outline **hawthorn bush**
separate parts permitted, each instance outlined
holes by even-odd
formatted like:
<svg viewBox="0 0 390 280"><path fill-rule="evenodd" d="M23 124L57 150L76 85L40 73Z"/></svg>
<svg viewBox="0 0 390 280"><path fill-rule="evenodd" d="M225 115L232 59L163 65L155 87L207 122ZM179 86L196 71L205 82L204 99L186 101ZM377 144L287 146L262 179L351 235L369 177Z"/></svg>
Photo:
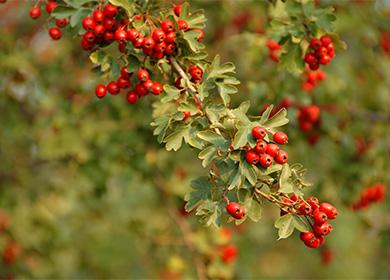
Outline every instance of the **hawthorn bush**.
<svg viewBox="0 0 390 280"><path fill-rule="evenodd" d="M347 278L385 278L390 277L389 262L390 226L385 190L390 180L388 159L389 155L390 52L389 7L386 2L286 1L192 1L188 3L171 3L166 1L88 0L3 1L1 7L0 107L2 114L0 146L1 163L0 244L2 251L1 276L39 278L155 278L170 279L193 278Z"/></svg>

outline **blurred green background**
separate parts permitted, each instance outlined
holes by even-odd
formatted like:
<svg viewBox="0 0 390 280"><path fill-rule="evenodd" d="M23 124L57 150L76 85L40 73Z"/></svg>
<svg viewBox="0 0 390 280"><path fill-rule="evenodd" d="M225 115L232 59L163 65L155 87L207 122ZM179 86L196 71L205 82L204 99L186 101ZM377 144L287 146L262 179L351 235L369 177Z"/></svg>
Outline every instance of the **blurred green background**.
<svg viewBox="0 0 390 280"><path fill-rule="evenodd" d="M192 4L205 10L208 20L205 39L211 57L218 52L225 61L234 61L242 84L234 104L250 98L254 115L259 112L265 103L277 104L285 97L300 105L315 103L322 107L320 138L316 145L309 145L306 134L299 132L296 107L289 110L290 158L305 165L309 170L309 179L314 185L311 191L322 199L332 201L339 209L339 217L334 223L334 230L323 249L311 250L302 245L297 234L287 240L278 241L273 222L280 212L271 205L265 205L262 220L256 224L248 222L239 227L231 227L231 239L218 229L202 227L194 216L183 215L183 194L188 191L191 179L204 173L195 152L187 148L174 152L166 152L153 136L150 124L153 112L152 99L144 100L135 106L128 106L123 95L98 101L94 95L94 86L102 81L89 70L93 67L79 45L79 39L66 36L56 43L50 40L44 27L45 19L34 21L28 17L29 1L11 0L0 6L0 195L0 251L4 253L0 271L1 278L121 278L196 279L198 268L206 270L210 278L267 279L390 279L390 221L388 200L362 211L351 212L351 204L358 200L361 190L374 183L390 184L390 56L380 45L384 32L390 32L389 9L385 1L320 1L323 6L334 4L336 8L336 31L348 46L347 50L336 50L336 58L324 69L328 76L311 95L301 89L302 77L288 73L268 58L267 37L269 3L262 1L196 1ZM226 263L221 260L221 253L227 244L236 244L239 254L236 261ZM356 153L359 140L369 144L364 153ZM7 262L11 250L14 257L12 263Z"/></svg>

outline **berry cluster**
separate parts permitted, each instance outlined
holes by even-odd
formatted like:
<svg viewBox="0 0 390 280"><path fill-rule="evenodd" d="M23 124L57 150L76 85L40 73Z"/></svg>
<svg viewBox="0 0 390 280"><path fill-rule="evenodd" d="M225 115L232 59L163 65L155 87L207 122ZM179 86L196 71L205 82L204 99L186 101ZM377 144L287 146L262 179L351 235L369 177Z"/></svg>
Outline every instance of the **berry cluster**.
<svg viewBox="0 0 390 280"><path fill-rule="evenodd" d="M334 50L333 42L331 37L327 35L323 35L320 39L312 38L310 42L310 47L311 51L307 52L305 55L304 60L309 66L311 70L318 70L320 65L327 65L335 55Z"/></svg>
<svg viewBox="0 0 390 280"><path fill-rule="evenodd" d="M385 185L379 183L373 185L366 188L361 192L359 201L353 204L352 206L353 210L356 210L368 208L372 203L378 203L383 201L385 197L386 192L386 188Z"/></svg>
<svg viewBox="0 0 390 280"><path fill-rule="evenodd" d="M380 40L380 44L382 49L386 54L390 55L390 34L387 32L382 32Z"/></svg>
<svg viewBox="0 0 390 280"><path fill-rule="evenodd" d="M247 163L255 165L259 163L262 167L267 168L273 164L274 159L277 164L285 164L288 160L288 154L284 151L276 144L283 145L288 142L288 136L283 132L277 132L273 134L273 141L276 143L267 143L264 139L268 133L266 129L260 126L255 126L252 130L252 136L257 142L253 149L248 147L245 155Z"/></svg>
<svg viewBox="0 0 390 280"><path fill-rule="evenodd" d="M242 219L246 214L246 210L239 204L235 202L229 202L226 207L226 210L229 215L236 219Z"/></svg>
<svg viewBox="0 0 390 280"><path fill-rule="evenodd" d="M300 238L304 243L308 247L312 248L316 248L321 245L325 242L324 236L330 234L332 230L332 226L328 222L328 221L336 218L338 213L336 207L326 202L319 204L318 198L312 197L308 198L306 202L300 201L294 194L291 199L295 198L298 203L299 207L300 214L304 215L310 219L311 221L312 230L307 232L303 232L300 234Z"/></svg>
<svg viewBox="0 0 390 280"><path fill-rule="evenodd" d="M312 130L314 126L319 125L320 121L320 115L321 111L319 107L316 105L310 105L306 106L303 106L299 108L297 117L299 122L300 129L304 132L307 132Z"/></svg>
<svg viewBox="0 0 390 280"><path fill-rule="evenodd" d="M61 29L66 27L68 23L68 19L57 19L53 22L55 22L55 26L53 26L48 29L48 33L50 37L54 40L58 40L62 37L62 33ZM39 6L40 2L40 0L37 4L32 7L31 8L29 14L32 19L38 19L41 15L41 10ZM53 0L48 0L45 6L45 9L48 14L51 14L55 9L58 5L58 3ZM49 21L52 19L50 17Z"/></svg>
<svg viewBox="0 0 390 280"><path fill-rule="evenodd" d="M163 90L163 86L158 82L151 80L149 72L145 68L140 68L137 73L137 77L139 81L134 87L134 88L127 93L127 101L131 104L135 104L138 100L140 98L147 95L150 91L154 95L160 95ZM121 74L117 81L113 81L109 82L107 86L100 84L96 86L95 93L98 98L103 98L108 92L113 95L119 94L121 89L126 89L131 87L131 83L130 79L133 74L128 72L125 67L121 67Z"/></svg>
<svg viewBox="0 0 390 280"><path fill-rule="evenodd" d="M277 63L279 62L280 50L281 52L282 47L279 43L270 39L268 40L267 41L267 47L269 51L268 56L271 60Z"/></svg>
<svg viewBox="0 0 390 280"><path fill-rule="evenodd" d="M317 86L317 82L324 80L326 77L326 73L320 70L316 71L311 71L309 67L307 67L306 70L305 74L306 74L305 80L302 84L302 89L308 92L310 92Z"/></svg>

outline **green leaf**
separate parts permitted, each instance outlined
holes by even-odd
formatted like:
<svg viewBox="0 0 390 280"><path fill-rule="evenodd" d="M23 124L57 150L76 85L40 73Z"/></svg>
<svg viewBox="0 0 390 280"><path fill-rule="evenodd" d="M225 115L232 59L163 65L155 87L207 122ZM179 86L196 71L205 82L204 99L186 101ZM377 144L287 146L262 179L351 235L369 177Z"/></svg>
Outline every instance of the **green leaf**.
<svg viewBox="0 0 390 280"><path fill-rule="evenodd" d="M289 121L287 118L287 110L284 108L283 108L277 112L271 119L269 119L263 123L263 126L267 128L275 128L280 127L288 123Z"/></svg>
<svg viewBox="0 0 390 280"><path fill-rule="evenodd" d="M249 136L248 135L250 134L251 130L249 126L240 126L234 136L232 144L233 148L236 149L243 147L248 143L249 139L248 140Z"/></svg>
<svg viewBox="0 0 390 280"><path fill-rule="evenodd" d="M237 187L239 187L242 183L242 175L240 171L239 166L238 166L233 170L231 178L228 185L228 190L232 190Z"/></svg>
<svg viewBox="0 0 390 280"><path fill-rule="evenodd" d="M77 26L80 22L81 24L82 19L89 15L91 13L91 9L85 8L80 8L73 14L70 20L70 26L73 27Z"/></svg>
<svg viewBox="0 0 390 280"><path fill-rule="evenodd" d="M206 131L202 131L198 132L197 136L203 140L213 144L215 146L219 148L224 148L229 141L227 140L222 136L211 130L204 130Z"/></svg>
<svg viewBox="0 0 390 280"><path fill-rule="evenodd" d="M77 10L73 8L64 6L59 6L55 8L55 9L51 14L51 16L57 19L63 19L67 18L77 12Z"/></svg>
<svg viewBox="0 0 390 280"><path fill-rule="evenodd" d="M130 73L135 73L140 67L140 62L138 58L136 56L132 55L128 55L127 58L128 64L126 68L127 72Z"/></svg>
<svg viewBox="0 0 390 280"><path fill-rule="evenodd" d="M188 212L191 211L201 203L201 202L210 198L210 189L211 187L209 181L207 177L199 177L191 182L191 187L195 190L191 192L187 194L186 193L185 199L187 202L185 206L185 210Z"/></svg>
<svg viewBox="0 0 390 280"><path fill-rule="evenodd" d="M64 2L70 6L74 7L75 8L79 8L83 6L85 4L91 1L89 0L64 0Z"/></svg>
<svg viewBox="0 0 390 280"><path fill-rule="evenodd" d="M199 35L200 34L196 31L186 31L188 32L183 32L183 38L188 45L191 50L196 53L200 52L201 50L205 48L205 45L201 43L198 42L197 39Z"/></svg>
<svg viewBox="0 0 390 280"><path fill-rule="evenodd" d="M244 206L247 211L247 214L250 219L255 222L258 222L261 218L262 214L262 210L261 206L258 202L258 201L254 199L250 199Z"/></svg>
<svg viewBox="0 0 390 280"><path fill-rule="evenodd" d="M306 232L312 230L310 225L308 221L307 220L304 216L297 215L293 215L294 221L294 225L296 229L302 232Z"/></svg>
<svg viewBox="0 0 390 280"><path fill-rule="evenodd" d="M222 65L220 63L220 56L218 55L216 55L213 61L210 66L210 69L208 75L206 75L206 79L221 78L229 77L227 74L235 73L235 68L234 64L229 62Z"/></svg>
<svg viewBox="0 0 390 280"><path fill-rule="evenodd" d="M278 240L288 238L293 232L295 227L293 215L291 214L287 214L278 218L275 222L275 227L280 230L278 230L278 234L279 236Z"/></svg>
<svg viewBox="0 0 390 280"><path fill-rule="evenodd" d="M199 153L198 157L203 160L202 162L202 166L205 167L207 167L212 161L216 156L217 148L214 146L209 146L203 150Z"/></svg>
<svg viewBox="0 0 390 280"><path fill-rule="evenodd" d="M241 172L246 178L252 186L256 184L257 180L257 174L256 170L254 166L249 164L246 160L242 160L240 163L240 170Z"/></svg>
<svg viewBox="0 0 390 280"><path fill-rule="evenodd" d="M290 178L291 174L291 170L288 164L286 163L282 167L279 179L279 183L280 187L278 191L282 193L292 193L294 190L294 185L291 183Z"/></svg>
<svg viewBox="0 0 390 280"><path fill-rule="evenodd" d="M133 5L132 1L124 0L109 0L110 3L116 6L122 7L126 12L129 18L133 16L134 10L134 3Z"/></svg>
<svg viewBox="0 0 390 280"><path fill-rule="evenodd" d="M166 144L166 148L168 151L172 150L176 151L179 150L182 145L183 139L188 138L189 128L190 127L186 126L182 125L183 126L178 126L173 132L164 139L164 141Z"/></svg>
<svg viewBox="0 0 390 280"><path fill-rule="evenodd" d="M304 61L302 58L303 55L301 46L298 44L293 43L290 39L284 46L285 52L281 55L280 59L280 63L279 65L287 70L292 73L299 74L304 70Z"/></svg>
<svg viewBox="0 0 390 280"><path fill-rule="evenodd" d="M228 95L236 93L238 91L236 87L235 86L223 83L216 83L217 85L218 91L220 96L223 101L225 106L227 106L230 102L230 96Z"/></svg>
<svg viewBox="0 0 390 280"><path fill-rule="evenodd" d="M156 126L156 127L153 132L154 135L158 135L158 137L157 139L159 143L163 143L162 142L165 137L166 132L169 126L171 121L171 117L167 115L163 115L155 120L155 121L151 123L152 126Z"/></svg>
<svg viewBox="0 0 390 280"><path fill-rule="evenodd" d="M166 94L161 100L164 103L174 100L177 100L180 96L180 91L175 87L168 84L165 84L163 88Z"/></svg>

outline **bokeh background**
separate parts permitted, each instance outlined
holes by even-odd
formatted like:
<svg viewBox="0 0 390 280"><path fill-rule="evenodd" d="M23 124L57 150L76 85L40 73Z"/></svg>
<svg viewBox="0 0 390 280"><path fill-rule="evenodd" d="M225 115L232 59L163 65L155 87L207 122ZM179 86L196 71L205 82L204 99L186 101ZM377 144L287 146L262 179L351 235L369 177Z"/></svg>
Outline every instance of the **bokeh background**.
<svg viewBox="0 0 390 280"><path fill-rule="evenodd" d="M205 40L211 57L219 52L224 60L235 62L241 83L240 90L233 103L237 104L247 99L251 100L253 114L258 114L266 104L279 104L287 98L292 105L289 109L290 158L303 163L309 170L308 179L314 184L311 193L334 203L339 209L339 218L333 223L334 231L322 249L312 250L302 245L297 234L286 240L278 241L273 222L280 214L274 206L265 204L260 223L247 222L238 227L228 225L222 229L206 228L199 224L196 217L183 213L183 196L189 189L190 180L204 173L195 152L187 148L168 153L152 135L152 100L144 100L135 106L128 106L123 95L98 101L94 95L94 86L102 81L91 71L92 65L76 39L66 35L59 42L53 42L47 34L44 18L34 21L27 15L32 2L21 0L9 0L0 7L0 251L3 257L0 266L0 277L5 278L125 278L197 279L197 269L206 270L209 278L228 279L277 279L298 278L357 279L390 279L390 220L388 199L358 211L353 211L351 205L358 200L363 189L376 183L390 185L390 23L389 4L384 1L320 1L322 5L333 5L336 9L336 31L348 47L345 51L336 49L336 58L324 68L327 78L310 94L301 88L305 75L290 74L269 58L267 31L271 6L267 1L190 1L195 6L204 9L208 20ZM313 103L321 107L321 125L316 128L316 137L300 131L297 116L299 106ZM238 256L231 261L224 261L223 254L231 244L237 248Z"/></svg>

